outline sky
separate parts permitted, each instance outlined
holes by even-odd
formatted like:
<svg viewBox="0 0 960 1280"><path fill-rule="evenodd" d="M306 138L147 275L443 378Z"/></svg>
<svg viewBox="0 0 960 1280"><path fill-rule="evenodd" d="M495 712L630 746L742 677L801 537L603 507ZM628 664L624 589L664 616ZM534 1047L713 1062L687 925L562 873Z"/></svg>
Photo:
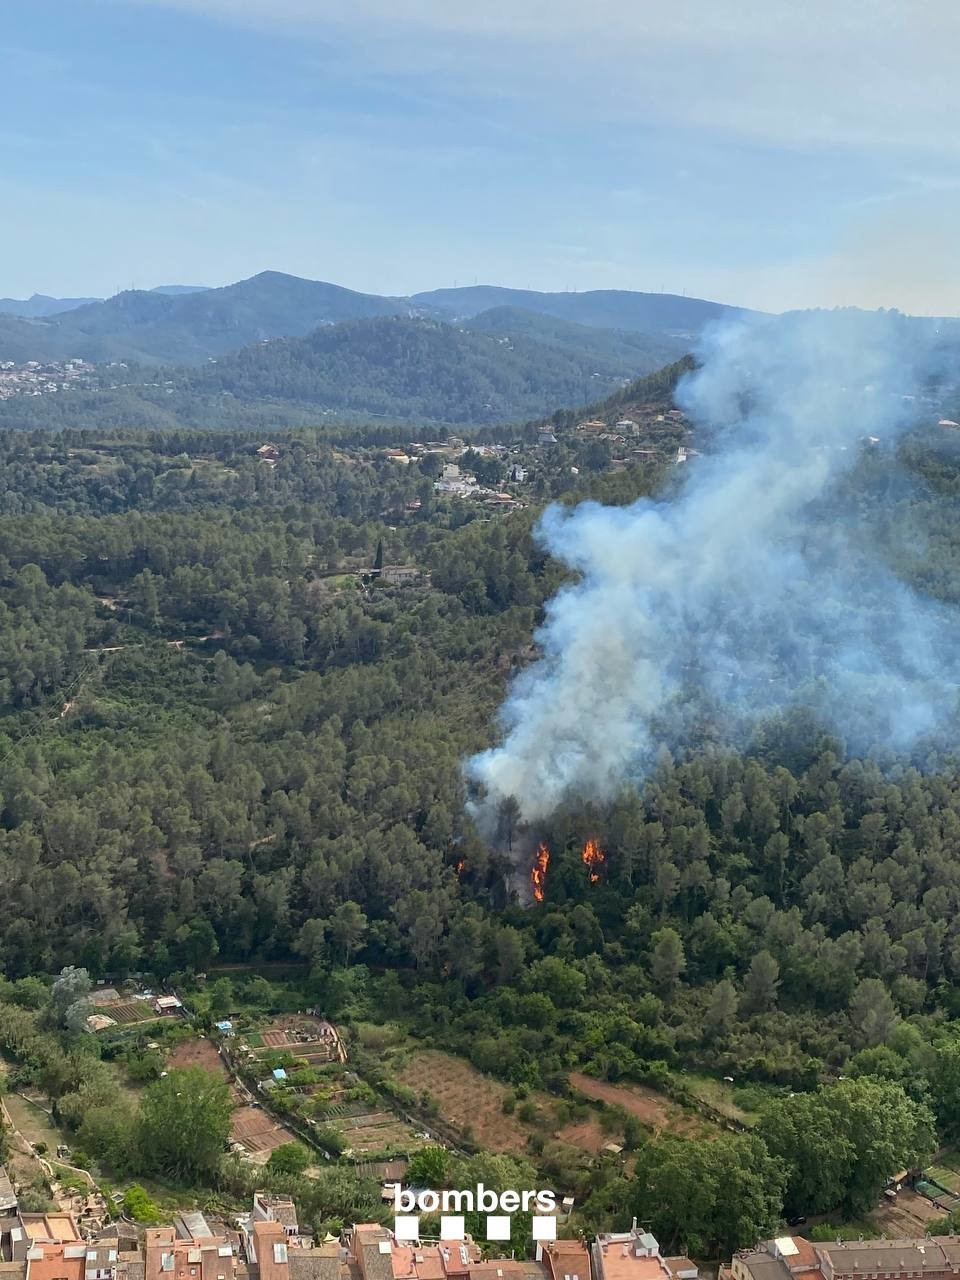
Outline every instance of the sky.
<svg viewBox="0 0 960 1280"><path fill-rule="evenodd" d="M960 42L960 5L948 0L685 0L60 0L3 0L0 45L0 296L95 296L171 283L220 285L270 268L387 295L476 282L551 290L613 288L669 291L773 310L845 303L942 315L960 313L960 154L955 58Z"/></svg>

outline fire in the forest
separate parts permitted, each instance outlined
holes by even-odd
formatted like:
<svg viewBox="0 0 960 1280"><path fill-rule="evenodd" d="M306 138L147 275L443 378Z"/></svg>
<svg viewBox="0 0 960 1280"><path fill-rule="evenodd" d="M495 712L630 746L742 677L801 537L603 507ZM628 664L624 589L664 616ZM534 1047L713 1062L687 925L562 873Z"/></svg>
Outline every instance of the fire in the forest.
<svg viewBox="0 0 960 1280"><path fill-rule="evenodd" d="M458 876L461 876L465 870L467 865L466 860L461 858L456 864L455 869Z"/></svg>
<svg viewBox="0 0 960 1280"><path fill-rule="evenodd" d="M551 855L547 846L542 842L538 847L530 875L531 887L534 899L539 902L544 901L546 878Z"/></svg>
<svg viewBox="0 0 960 1280"><path fill-rule="evenodd" d="M606 860L606 854L593 837L586 841L581 856L583 862L589 870L589 883L598 883L601 878L601 872Z"/></svg>

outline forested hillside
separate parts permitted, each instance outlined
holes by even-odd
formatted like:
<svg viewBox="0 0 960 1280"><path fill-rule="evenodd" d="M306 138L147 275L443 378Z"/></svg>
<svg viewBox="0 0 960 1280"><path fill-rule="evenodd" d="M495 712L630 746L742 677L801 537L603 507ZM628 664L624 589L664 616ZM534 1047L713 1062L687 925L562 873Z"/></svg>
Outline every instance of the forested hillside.
<svg viewBox="0 0 960 1280"><path fill-rule="evenodd" d="M531 471L528 509L504 516L434 493L429 467L399 467L364 435L280 434L276 466L258 462L254 435L171 432L6 435L0 491L0 754L3 760L0 869L7 909L0 920L0 968L10 983L76 963L115 980L134 970L184 983L216 964L279 961L296 964L311 999L346 1021L392 1018L517 1087L564 1089L570 1069L681 1093L685 1071L730 1076L776 1110L752 1134L722 1139L723 1168L758 1184L768 1215L831 1200L858 1209L891 1159L926 1158L938 1134L960 1134L956 1022L960 1015L960 772L952 755L855 760L802 712L770 722L748 751L734 751L709 724L689 757L662 757L651 781L604 806L560 809L541 833L552 852L539 903L510 904L501 856L482 842L465 812L462 758L490 741L506 682L533 657L532 631L564 574L530 534L541 499L597 497L619 504L681 482L659 464L570 473L575 431L555 445L516 444ZM861 524L904 578L943 599L960 602L960 451L951 432L915 431L894 457L867 447L845 483ZM642 1148L636 1181L599 1183L588 1212L601 1223L613 1194L655 1220L665 1239L735 1244L746 1227L724 1224L719 1190L696 1222L671 1216L670 1177L719 1187L708 1146L671 1140ZM851 1167L812 1190L786 1134L805 1132L815 1124L850 1125L850 1153L880 1114L899 1136L858 1183ZM628 389L633 413L655 424L683 365ZM418 566L418 583L391 587L369 575L383 545L383 563Z"/></svg>
<svg viewBox="0 0 960 1280"><path fill-rule="evenodd" d="M0 402L0 425L22 429L37 425L76 427L89 425L247 427L315 423L326 418L476 425L505 423L542 414L557 403L586 404L683 352L683 343L650 335L617 334L510 315L467 329L427 319L388 317L322 326L305 337L258 343L197 370L125 368L104 370L99 390L62 393L55 397L14 397Z"/></svg>

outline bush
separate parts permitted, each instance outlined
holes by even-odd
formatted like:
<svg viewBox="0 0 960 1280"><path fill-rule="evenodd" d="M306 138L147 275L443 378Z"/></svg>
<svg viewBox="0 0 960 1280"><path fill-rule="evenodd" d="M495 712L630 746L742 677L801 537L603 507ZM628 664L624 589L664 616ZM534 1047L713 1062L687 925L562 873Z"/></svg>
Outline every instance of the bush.
<svg viewBox="0 0 960 1280"><path fill-rule="evenodd" d="M150 1197L142 1186L134 1184L124 1193L123 1202L124 1211L127 1216L140 1223L151 1225L160 1221L160 1208Z"/></svg>
<svg viewBox="0 0 960 1280"><path fill-rule="evenodd" d="M339 1155L345 1150L347 1143L343 1132L333 1124L327 1124L316 1127L315 1136L317 1141L323 1149L334 1155Z"/></svg>
<svg viewBox="0 0 960 1280"><path fill-rule="evenodd" d="M24 1212L43 1212L54 1208L53 1201L46 1191L36 1186L31 1186L21 1190L18 1195L18 1208Z"/></svg>
<svg viewBox="0 0 960 1280"><path fill-rule="evenodd" d="M283 1144L272 1151L267 1161L266 1167L271 1172L299 1176L314 1161L310 1152L302 1143L293 1141Z"/></svg>

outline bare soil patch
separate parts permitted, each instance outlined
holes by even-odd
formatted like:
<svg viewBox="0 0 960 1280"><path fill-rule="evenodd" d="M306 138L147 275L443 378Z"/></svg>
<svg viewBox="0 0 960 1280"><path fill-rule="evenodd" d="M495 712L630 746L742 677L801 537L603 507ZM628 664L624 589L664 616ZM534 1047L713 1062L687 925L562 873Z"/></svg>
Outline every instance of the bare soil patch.
<svg viewBox="0 0 960 1280"><path fill-rule="evenodd" d="M294 1135L263 1109L251 1106L239 1107L234 1111L231 1121L231 1137L242 1144L255 1158L262 1156L264 1161L273 1149L288 1142L294 1141Z"/></svg>
<svg viewBox="0 0 960 1280"><path fill-rule="evenodd" d="M180 1042L170 1052L167 1058L168 1068L181 1069L199 1067L222 1079L228 1080L230 1084L230 1096L235 1103L240 1101L241 1096L237 1090L232 1077L215 1044L206 1038L195 1038Z"/></svg>
<svg viewBox="0 0 960 1280"><path fill-rule="evenodd" d="M419 1094L428 1093L438 1102L442 1119L462 1133L469 1129L477 1143L493 1152L521 1151L526 1146L528 1131L513 1117L503 1113L503 1100L511 1091L507 1086L484 1075L467 1062L436 1050L422 1050L414 1053L397 1073L399 1081Z"/></svg>
<svg viewBox="0 0 960 1280"><path fill-rule="evenodd" d="M223 1078L227 1078L229 1074L216 1046L210 1040L203 1038L183 1040L171 1050L168 1056L169 1067L178 1068L200 1067Z"/></svg>
<svg viewBox="0 0 960 1280"><path fill-rule="evenodd" d="M555 1119L558 1100L547 1093L532 1091L527 1099L539 1109L539 1120L526 1125L514 1115L505 1114L503 1107L504 1098L513 1092L510 1087L479 1072L467 1061L436 1050L421 1050L414 1053L398 1072L399 1080L418 1093L427 1092L437 1101L443 1120L459 1132L470 1131L478 1144L491 1151L506 1152L525 1150L531 1134L548 1132L561 1141L589 1154L596 1154L610 1137L604 1134L597 1119L591 1116L557 1128Z"/></svg>
<svg viewBox="0 0 960 1280"><path fill-rule="evenodd" d="M604 1134L598 1122L592 1117L585 1121L568 1124L559 1130L556 1135L559 1140L569 1145L591 1154L598 1154L605 1144L615 1140L615 1136Z"/></svg>
<svg viewBox="0 0 960 1280"><path fill-rule="evenodd" d="M579 1072L571 1072L568 1078L571 1086L587 1097L607 1104L620 1106L629 1114L633 1115L656 1134L667 1132L688 1135L702 1135L705 1129L713 1128L705 1120L686 1111L654 1090L642 1085L616 1085Z"/></svg>
<svg viewBox="0 0 960 1280"><path fill-rule="evenodd" d="M892 1238L911 1238L922 1237L925 1233L926 1223L934 1219L944 1217L944 1211L925 1198L912 1190L904 1189L898 1195L896 1201L883 1204L868 1216L876 1225L878 1234L882 1232Z"/></svg>

